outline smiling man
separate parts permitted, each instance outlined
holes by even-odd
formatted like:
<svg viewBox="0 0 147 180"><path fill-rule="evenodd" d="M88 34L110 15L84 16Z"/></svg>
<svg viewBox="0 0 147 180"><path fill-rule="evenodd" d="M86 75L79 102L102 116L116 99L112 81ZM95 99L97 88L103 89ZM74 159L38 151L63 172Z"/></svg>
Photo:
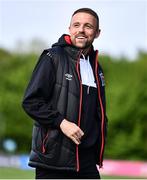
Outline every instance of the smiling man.
<svg viewBox="0 0 147 180"><path fill-rule="evenodd" d="M69 26L70 37L73 45L77 47L82 49L89 48L90 48L91 44L93 43L94 39L98 37L100 33L98 22L98 17L94 16L91 14L83 12L77 11L73 14L71 21L70 28Z"/></svg>
<svg viewBox="0 0 147 180"><path fill-rule="evenodd" d="M55 178L82 179L99 179L100 177L98 169L96 165L102 166L106 134L107 119L105 109L105 87L103 71L98 61L98 51L95 51L92 44L95 38L98 38L100 32L98 15L92 9L86 8L82 8L75 11L72 16L69 28L69 35L62 35L58 42L52 45L52 48L44 50L40 57L38 62L33 72L32 76L25 93L23 101L23 107L27 114L34 119L34 123L32 141L32 148L30 156L29 165L36 168L36 179L50 179Z"/></svg>

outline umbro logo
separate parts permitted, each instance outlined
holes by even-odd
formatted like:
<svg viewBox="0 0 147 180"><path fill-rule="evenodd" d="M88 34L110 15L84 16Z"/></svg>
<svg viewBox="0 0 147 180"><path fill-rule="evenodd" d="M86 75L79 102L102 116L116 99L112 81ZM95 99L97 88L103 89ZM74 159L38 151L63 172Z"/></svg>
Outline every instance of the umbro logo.
<svg viewBox="0 0 147 180"><path fill-rule="evenodd" d="M65 76L67 80L72 80L72 75L67 73L66 72Z"/></svg>

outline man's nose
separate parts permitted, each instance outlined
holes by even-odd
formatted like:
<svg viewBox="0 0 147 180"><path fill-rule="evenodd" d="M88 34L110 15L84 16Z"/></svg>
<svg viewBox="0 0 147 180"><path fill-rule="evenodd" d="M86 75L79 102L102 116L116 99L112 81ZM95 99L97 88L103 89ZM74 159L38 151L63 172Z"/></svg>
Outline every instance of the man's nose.
<svg viewBox="0 0 147 180"><path fill-rule="evenodd" d="M80 26L79 28L79 32L84 32L84 26Z"/></svg>

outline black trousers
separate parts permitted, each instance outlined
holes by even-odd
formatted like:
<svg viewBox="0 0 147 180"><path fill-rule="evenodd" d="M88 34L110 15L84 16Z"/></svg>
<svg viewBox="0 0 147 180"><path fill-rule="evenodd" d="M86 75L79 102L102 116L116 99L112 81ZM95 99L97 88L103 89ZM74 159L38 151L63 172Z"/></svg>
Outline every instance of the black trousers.
<svg viewBox="0 0 147 180"><path fill-rule="evenodd" d="M80 171L78 172L63 170L53 170L40 168L36 168L36 179L100 179L100 177L99 172L96 166L96 163L94 154L94 150L92 148L84 149L86 148L79 150L79 157L80 167Z"/></svg>

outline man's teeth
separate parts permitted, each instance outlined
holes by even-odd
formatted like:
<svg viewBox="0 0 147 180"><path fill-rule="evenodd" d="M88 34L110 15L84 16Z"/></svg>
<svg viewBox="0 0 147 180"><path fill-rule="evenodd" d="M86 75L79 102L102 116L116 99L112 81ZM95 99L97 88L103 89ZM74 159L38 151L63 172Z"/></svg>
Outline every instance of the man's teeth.
<svg viewBox="0 0 147 180"><path fill-rule="evenodd" d="M76 37L79 39L84 39L86 37Z"/></svg>

